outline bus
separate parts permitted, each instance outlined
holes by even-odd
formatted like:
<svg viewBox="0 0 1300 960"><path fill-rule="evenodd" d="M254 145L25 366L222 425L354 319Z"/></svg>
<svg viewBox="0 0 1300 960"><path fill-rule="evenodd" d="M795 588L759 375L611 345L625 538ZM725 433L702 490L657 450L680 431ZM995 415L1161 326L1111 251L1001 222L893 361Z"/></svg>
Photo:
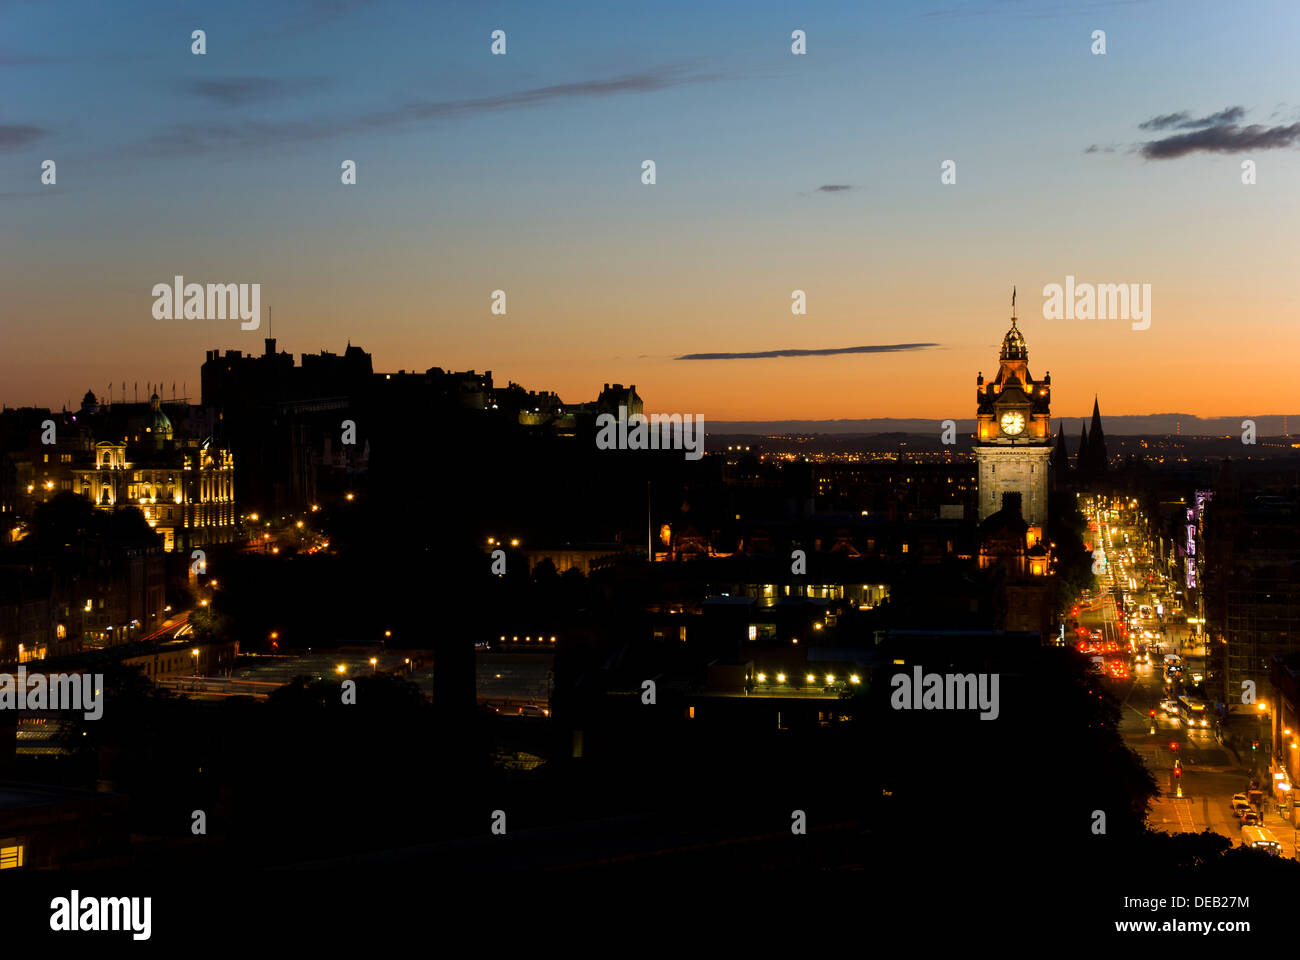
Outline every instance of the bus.
<svg viewBox="0 0 1300 960"><path fill-rule="evenodd" d="M1209 724L1209 713L1204 702L1195 700L1183 695L1178 698L1179 716L1185 720L1189 727L1198 727L1207 728Z"/></svg>
<svg viewBox="0 0 1300 960"><path fill-rule="evenodd" d="M1241 828L1242 844L1255 849L1259 849L1273 856L1279 856L1282 852L1282 846L1273 834L1266 828L1254 826L1246 826Z"/></svg>

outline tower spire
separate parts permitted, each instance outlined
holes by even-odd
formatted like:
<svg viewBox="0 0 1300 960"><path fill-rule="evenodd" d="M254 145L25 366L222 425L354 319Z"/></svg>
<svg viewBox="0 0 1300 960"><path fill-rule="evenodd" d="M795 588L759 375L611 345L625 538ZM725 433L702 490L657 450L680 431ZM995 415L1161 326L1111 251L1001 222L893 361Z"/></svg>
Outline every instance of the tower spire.
<svg viewBox="0 0 1300 960"><path fill-rule="evenodd" d="M1013 294L1011 300L1011 316L1013 327L1017 319L1016 310L1016 288L1013 284Z"/></svg>

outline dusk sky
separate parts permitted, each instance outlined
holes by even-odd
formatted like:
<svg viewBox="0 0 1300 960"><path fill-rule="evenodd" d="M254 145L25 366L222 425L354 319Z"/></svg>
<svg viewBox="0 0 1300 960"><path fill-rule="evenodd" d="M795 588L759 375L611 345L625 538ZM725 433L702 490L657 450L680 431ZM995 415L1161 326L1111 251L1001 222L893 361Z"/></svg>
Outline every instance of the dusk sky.
<svg viewBox="0 0 1300 960"><path fill-rule="evenodd" d="M649 411L699 413L712 420L974 416L976 372L993 376L1014 283L1033 374L1052 373L1054 415L1088 414L1096 392L1107 415L1179 411L1205 416L1295 413L1300 278L1300 6L1290 0L1253 3L712 3L363 3L0 3L0 283L0 401L9 406L75 404L87 389L186 381L195 403L205 349L261 351L270 306L281 350L342 352L349 339L373 353L376 371L474 368L575 402L594 399L604 382L635 383ZM179 274L191 282L262 283L262 329L243 333L237 320L154 320L152 287ZM1070 275L1079 282L1151 284L1151 329L1135 332L1127 320L1044 320L1042 288ZM677 360L680 356L930 343L910 351L750 359ZM808 316L791 316L792 290L807 292ZM507 31L507 55L489 53L494 29ZM508 315L490 314L494 289L506 290ZM807 55L791 54L792 30L807 31ZM357 162L357 185L340 184L342 161ZM207 54L191 55L192 30L206 30ZM57 184L41 185L41 162L57 162ZM957 183L940 183L943 161L956 161ZM1095 29L1106 30L1106 55L1090 52ZM640 182L645 159L656 161L657 184ZM1257 183L1243 185L1241 161L1255 161Z"/></svg>

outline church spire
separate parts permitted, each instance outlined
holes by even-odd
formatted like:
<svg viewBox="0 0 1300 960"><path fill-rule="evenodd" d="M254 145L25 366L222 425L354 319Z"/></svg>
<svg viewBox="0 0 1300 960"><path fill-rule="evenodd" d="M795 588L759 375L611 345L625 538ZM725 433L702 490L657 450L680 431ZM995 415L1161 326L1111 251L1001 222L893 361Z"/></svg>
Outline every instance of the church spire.
<svg viewBox="0 0 1300 960"><path fill-rule="evenodd" d="M1058 421L1057 442L1052 461L1053 470L1058 489L1068 482L1069 476L1069 456L1064 432L1063 421Z"/></svg>
<svg viewBox="0 0 1300 960"><path fill-rule="evenodd" d="M1100 416L1098 399L1095 394L1094 401L1094 407L1089 432L1089 450L1090 470L1094 475L1098 475L1106 471L1108 462L1107 450Z"/></svg>

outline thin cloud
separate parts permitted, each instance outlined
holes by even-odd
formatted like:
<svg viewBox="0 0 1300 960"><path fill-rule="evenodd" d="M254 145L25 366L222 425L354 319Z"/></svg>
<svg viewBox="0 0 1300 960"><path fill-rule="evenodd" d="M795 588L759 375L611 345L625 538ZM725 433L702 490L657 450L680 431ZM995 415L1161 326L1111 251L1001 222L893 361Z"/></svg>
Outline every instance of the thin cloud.
<svg viewBox="0 0 1300 960"><path fill-rule="evenodd" d="M223 149L234 150L320 140L352 134L364 134L411 127L457 117L497 111L537 107L568 100L606 97L627 93L649 93L689 84L705 83L723 79L721 74L690 73L681 67L666 67L602 79L539 87L495 96L441 101L416 101L396 109L347 118L292 122L241 121L223 124L173 124L163 132L147 140L146 146L157 153L179 155Z"/></svg>
<svg viewBox="0 0 1300 960"><path fill-rule="evenodd" d="M1288 147L1300 142L1300 122L1286 126L1267 127L1255 124L1244 127L1226 125L1174 136L1144 144L1141 149L1142 155L1148 159L1172 159L1199 152L1227 154Z"/></svg>
<svg viewBox="0 0 1300 960"><path fill-rule="evenodd" d="M223 78L196 80L189 85L190 92L224 106L233 107L262 102L321 87L326 81L302 79L295 80L254 77L227 77Z"/></svg>
<svg viewBox="0 0 1300 960"><path fill-rule="evenodd" d="M1193 117L1187 110L1154 116L1138 124L1138 129L1160 131L1189 131L1182 133L1175 133L1142 143L1131 145L1130 150L1149 160L1175 159L1197 153L1230 154L1291 147L1300 144L1300 121L1284 125L1239 124L1248 111L1244 106L1236 105L1202 117ZM1094 144L1084 149L1084 153L1113 152L1113 149Z"/></svg>
<svg viewBox="0 0 1300 960"><path fill-rule="evenodd" d="M1240 105L1226 108L1218 113L1195 119L1191 119L1189 114L1184 111L1154 117L1140 124L1139 129L1159 130L1170 129L1196 129L1234 124L1243 118L1246 112Z"/></svg>
<svg viewBox="0 0 1300 960"><path fill-rule="evenodd" d="M904 352L919 350L940 345L936 343L907 343L901 344L856 346L840 348L802 349L794 348L755 352L723 352L690 354L676 357L675 360L718 360L741 359L759 359L881 353Z"/></svg>
<svg viewBox="0 0 1300 960"><path fill-rule="evenodd" d="M945 20L988 16L1003 19L1014 17L1037 19L1075 16L1087 12L1113 12L1146 2L1146 0L1101 0L1091 3L1080 3L1076 1L1051 5L1035 0L1031 3L1009 3L1005 0L1000 0L996 3L930 11L914 14L918 19Z"/></svg>
<svg viewBox="0 0 1300 960"><path fill-rule="evenodd" d="M39 55L16 53L0 50L0 67L33 65L57 62L59 58Z"/></svg>
<svg viewBox="0 0 1300 960"><path fill-rule="evenodd" d="M817 192L826 192L828 193L848 191L852 189L852 185L836 184L826 184L816 188Z"/></svg>
<svg viewBox="0 0 1300 960"><path fill-rule="evenodd" d="M47 135L48 131L38 127L27 125L0 125L0 150L19 149Z"/></svg>
<svg viewBox="0 0 1300 960"><path fill-rule="evenodd" d="M309 0L302 9L294 14L294 28L298 30L324 25L346 16L354 11L372 5L375 0Z"/></svg>

